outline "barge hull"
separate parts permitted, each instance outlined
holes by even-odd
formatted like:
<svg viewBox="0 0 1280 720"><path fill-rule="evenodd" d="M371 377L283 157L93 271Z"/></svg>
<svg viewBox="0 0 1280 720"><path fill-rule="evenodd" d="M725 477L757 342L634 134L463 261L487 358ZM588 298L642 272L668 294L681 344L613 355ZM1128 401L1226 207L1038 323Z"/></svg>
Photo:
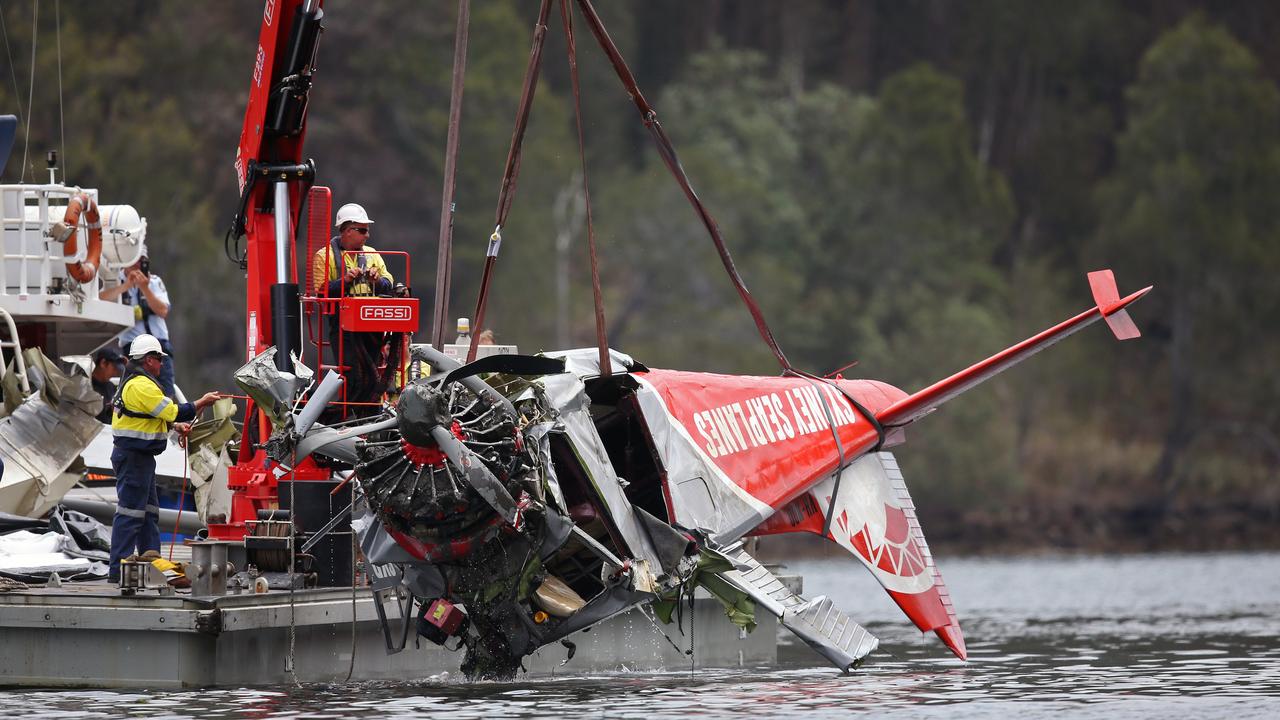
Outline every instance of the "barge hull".
<svg viewBox="0 0 1280 720"><path fill-rule="evenodd" d="M387 655L372 596L366 588L356 592L354 654L352 636L352 592L347 589L302 590L295 593L291 609L288 591L206 598L148 593L125 597L106 583L87 584L0 594L0 634L5 640L0 659L0 687L186 688L284 684L294 682L335 682L352 681L418 681L443 674L456 675L463 656L411 636L403 652ZM524 660L530 675L571 674L619 670L650 671L696 667L770 667L777 663L777 620L761 612L757 629L747 634L728 621L719 602L706 596L695 599L693 656L688 655L690 614L686 609L684 634L676 624L659 626L669 639L639 610L632 610L569 638L576 646L575 656L565 664L567 648L553 643ZM289 668L291 631L294 645L292 673Z"/></svg>

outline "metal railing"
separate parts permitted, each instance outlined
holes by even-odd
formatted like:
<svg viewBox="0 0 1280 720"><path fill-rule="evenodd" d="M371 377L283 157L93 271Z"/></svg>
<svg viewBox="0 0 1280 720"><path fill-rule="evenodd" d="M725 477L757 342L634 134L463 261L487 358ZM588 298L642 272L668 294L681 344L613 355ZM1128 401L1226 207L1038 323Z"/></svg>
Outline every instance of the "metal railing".
<svg viewBox="0 0 1280 720"><path fill-rule="evenodd" d="M49 227L62 217L51 218L50 213L66 206L71 196L84 191L97 201L97 192L58 184L35 185L20 184L16 185L0 185L0 268L3 272L3 280L0 284L0 296L16 295L22 298L34 295L73 295L73 289L67 277L62 245L50 238ZM76 230L78 258L84 258L87 247L87 227L83 219ZM79 284L85 298L97 300L102 281L96 276L88 283ZM33 207L36 211L34 218L30 211Z"/></svg>
<svg viewBox="0 0 1280 720"><path fill-rule="evenodd" d="M4 324L2 329L6 330L8 339L0 338L0 382L3 382L7 369L8 363L5 358L5 348L10 349L14 358L15 369L23 396L29 395L31 391L21 347L15 324L10 314L0 307L0 319Z"/></svg>
<svg viewBox="0 0 1280 720"><path fill-rule="evenodd" d="M307 259L306 286L300 299L303 309L305 332L312 339L309 344L315 353L313 362L320 376L327 370L345 375L352 368L346 363L344 343L347 332L337 332L337 344L329 342L327 322L337 323L342 300L348 297L345 285L340 286L339 295L333 296L328 295L328 258L319 279L314 275L314 256ZM347 269L347 258L363 255L383 256L385 265L388 257L403 261L404 267L402 278L408 283L411 277L411 254L405 251L377 250L341 250L341 257L333 260L338 277L342 277ZM402 387L408 377L409 369L408 351L411 340L410 333L401 338L400 356L395 374L398 386ZM342 408L344 418L349 410L362 406L380 409L382 402L358 402L347 399L347 384L344 383L333 405ZM324 362L327 347L336 362L332 364ZM305 363L309 354L304 343L303 359Z"/></svg>

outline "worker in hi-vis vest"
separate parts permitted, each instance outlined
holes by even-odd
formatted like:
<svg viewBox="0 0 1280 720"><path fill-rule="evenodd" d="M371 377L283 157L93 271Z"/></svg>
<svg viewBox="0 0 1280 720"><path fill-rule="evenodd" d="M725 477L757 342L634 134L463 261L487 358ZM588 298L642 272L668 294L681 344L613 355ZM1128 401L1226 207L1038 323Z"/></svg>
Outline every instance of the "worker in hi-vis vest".
<svg viewBox="0 0 1280 720"><path fill-rule="evenodd" d="M340 232L314 254L312 262L312 294L325 297L387 295L392 291L393 279L383 260L374 247L366 244L373 223L361 205L349 203L338 209L335 224ZM341 273L337 270L340 263L343 269Z"/></svg>
<svg viewBox="0 0 1280 720"><path fill-rule="evenodd" d="M313 255L311 273L312 293L318 297L365 296L407 294L402 286L395 286L393 278L384 261L375 248L367 244L373 222L362 206L349 202L338 209L334 222L339 233ZM344 332L339 329L337 307L332 307L328 322L327 333L334 365L342 367L346 383L345 401L357 404L350 409L357 415L375 414L389 377L379 376L378 367L383 364L383 346L387 339L382 332ZM397 360L386 365L399 365Z"/></svg>
<svg viewBox="0 0 1280 720"><path fill-rule="evenodd" d="M136 336L130 347L130 361L113 400L112 426L114 446L111 458L116 478L117 508L112 525L109 579L118 583L121 560L132 555L145 555L152 550L157 558L160 549L158 499L155 484L156 457L165 449L170 428L176 423L187 424L221 396L215 392L206 393L194 403L178 403L165 395L157 381L166 355L156 337L148 334Z"/></svg>

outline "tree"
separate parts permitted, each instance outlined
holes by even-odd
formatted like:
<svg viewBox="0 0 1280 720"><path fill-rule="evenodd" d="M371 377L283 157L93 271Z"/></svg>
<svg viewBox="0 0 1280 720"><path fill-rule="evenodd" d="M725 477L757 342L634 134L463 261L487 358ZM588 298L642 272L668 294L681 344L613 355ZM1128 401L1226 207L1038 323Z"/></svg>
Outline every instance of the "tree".
<svg viewBox="0 0 1280 720"><path fill-rule="evenodd" d="M1237 450L1224 429L1239 425L1259 427L1275 441L1277 396L1273 370L1258 375L1236 373L1233 368L1273 365L1277 345L1272 337L1255 332L1280 304L1273 277L1280 263L1274 198L1280 186L1280 96L1274 84L1261 76L1256 58L1226 31L1195 14L1161 37L1144 55L1137 80L1127 91L1128 126L1117 142L1117 167L1097 196L1105 217L1097 245L1133 271L1125 274L1154 281L1165 319L1149 332L1148 346L1159 349L1159 376L1164 386L1159 404L1143 410L1143 419L1163 425L1161 447L1149 470L1157 518L1167 511L1179 487Z"/></svg>
<svg viewBox="0 0 1280 720"><path fill-rule="evenodd" d="M832 196L843 200L844 223L825 245L825 255L839 262L810 264L817 273L808 286L839 298L824 320L831 359L839 349L861 360L856 374L883 378L911 392L1006 345L1009 338L1007 287L992 261L1009 228L1014 209L1003 177L978 161L964 112L962 83L922 63L887 79L855 140L830 157ZM1000 399L1004 378L948 407L912 431L918 441L901 459L917 486L936 499L984 496L990 508L1017 479L1012 449L1013 421Z"/></svg>

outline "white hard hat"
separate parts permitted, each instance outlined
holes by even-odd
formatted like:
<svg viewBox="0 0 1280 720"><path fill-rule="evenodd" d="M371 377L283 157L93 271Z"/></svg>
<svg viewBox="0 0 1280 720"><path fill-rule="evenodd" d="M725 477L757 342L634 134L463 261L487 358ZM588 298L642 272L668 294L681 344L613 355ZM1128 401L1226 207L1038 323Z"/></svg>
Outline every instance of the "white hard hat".
<svg viewBox="0 0 1280 720"><path fill-rule="evenodd" d="M371 220L362 206L354 203L349 203L340 207L337 212L336 217L335 226L340 227L345 223L352 222L364 224L373 224L374 221Z"/></svg>
<svg viewBox="0 0 1280 720"><path fill-rule="evenodd" d="M168 356L163 350L158 339L152 335L148 334L141 334L132 341L129 351L129 356L133 359L140 359L149 354L156 353L168 357Z"/></svg>

